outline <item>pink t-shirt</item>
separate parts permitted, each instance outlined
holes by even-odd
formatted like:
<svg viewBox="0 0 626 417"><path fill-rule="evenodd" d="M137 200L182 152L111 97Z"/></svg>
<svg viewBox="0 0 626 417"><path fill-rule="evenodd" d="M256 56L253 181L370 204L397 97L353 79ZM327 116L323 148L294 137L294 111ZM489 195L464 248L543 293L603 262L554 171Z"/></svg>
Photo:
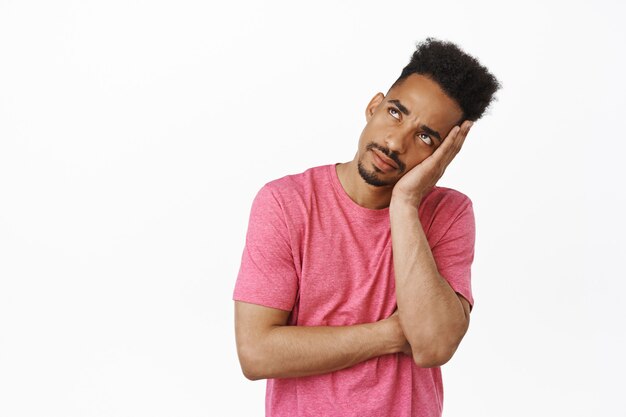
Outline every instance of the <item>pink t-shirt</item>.
<svg viewBox="0 0 626 417"><path fill-rule="evenodd" d="M259 191L253 202L242 260L232 299L290 311L288 324L302 326L336 326L375 322L390 316L396 308L395 282L388 208L377 210L362 207L351 200L339 181L334 164L313 168L269 182ZM397 353L377 357L335 372L304 377L268 379L266 394L266 417L340 416L370 417L440 417L443 409L443 387L440 367L419 368L408 355ZM449 188L434 186L419 205L419 217L440 273L458 293L474 304L471 289L471 266L474 255L475 226L471 200L462 193Z"/></svg>

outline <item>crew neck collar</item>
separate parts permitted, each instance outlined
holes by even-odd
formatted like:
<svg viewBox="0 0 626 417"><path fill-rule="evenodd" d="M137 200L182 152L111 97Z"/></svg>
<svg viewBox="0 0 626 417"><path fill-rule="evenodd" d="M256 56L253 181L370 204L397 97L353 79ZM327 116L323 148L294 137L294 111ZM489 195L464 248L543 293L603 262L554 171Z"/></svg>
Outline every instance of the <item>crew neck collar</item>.
<svg viewBox="0 0 626 417"><path fill-rule="evenodd" d="M338 163L327 165L330 181L337 196L342 202L345 207L349 208L352 213L360 217L371 219L380 219L389 217L389 207L378 209L372 209L361 206L352 200L343 187L339 179L337 172L337 167ZM424 202L425 198L439 187L435 184L423 197L421 202Z"/></svg>
<svg viewBox="0 0 626 417"><path fill-rule="evenodd" d="M338 197L342 202L345 207L349 208L352 213L360 217L372 219L380 219L389 217L389 207L378 209L372 209L361 206L352 200L343 187L338 177L337 170L337 165L340 163L335 163L328 166L328 171L331 182Z"/></svg>

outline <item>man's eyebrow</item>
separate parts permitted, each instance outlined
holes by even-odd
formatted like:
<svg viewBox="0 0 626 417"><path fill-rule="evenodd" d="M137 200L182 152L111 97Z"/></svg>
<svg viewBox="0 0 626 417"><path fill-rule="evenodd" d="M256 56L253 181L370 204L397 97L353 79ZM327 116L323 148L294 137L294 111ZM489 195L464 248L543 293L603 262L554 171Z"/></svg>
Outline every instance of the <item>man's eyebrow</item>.
<svg viewBox="0 0 626 417"><path fill-rule="evenodd" d="M441 144L442 140L440 134L436 131L425 125L420 125L421 129L438 139L438 140Z"/></svg>
<svg viewBox="0 0 626 417"><path fill-rule="evenodd" d="M395 104L400 111L406 115L410 115L410 113L408 109L398 100L396 99L391 99L393 100L389 100L389 102Z"/></svg>
<svg viewBox="0 0 626 417"><path fill-rule="evenodd" d="M431 128L425 125L421 125L420 128L429 134L435 137L439 142L440 144L442 141L441 136L438 132ZM397 106L397 107L400 111L406 115L410 115L410 111L398 100L396 99L389 100L389 102L392 103Z"/></svg>

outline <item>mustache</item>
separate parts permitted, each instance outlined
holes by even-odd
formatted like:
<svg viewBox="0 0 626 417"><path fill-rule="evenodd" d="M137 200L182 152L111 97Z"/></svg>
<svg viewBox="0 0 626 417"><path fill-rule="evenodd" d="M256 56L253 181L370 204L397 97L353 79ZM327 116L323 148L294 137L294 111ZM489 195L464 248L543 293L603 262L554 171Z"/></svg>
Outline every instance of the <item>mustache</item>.
<svg viewBox="0 0 626 417"><path fill-rule="evenodd" d="M373 142L370 142L366 147L367 150L376 149L378 150L394 161L398 166L400 172L404 172L406 167L406 165L402 162L400 160L396 153L392 152L388 149L381 146Z"/></svg>

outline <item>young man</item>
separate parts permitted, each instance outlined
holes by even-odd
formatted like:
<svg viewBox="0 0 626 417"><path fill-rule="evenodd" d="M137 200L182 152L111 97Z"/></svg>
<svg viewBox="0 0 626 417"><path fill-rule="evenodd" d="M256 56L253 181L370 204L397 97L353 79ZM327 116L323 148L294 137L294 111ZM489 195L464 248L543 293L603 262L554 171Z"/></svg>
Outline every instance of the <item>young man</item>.
<svg viewBox="0 0 626 417"><path fill-rule="evenodd" d="M377 92L365 109L366 122L353 161L322 166L269 182L258 193L253 203L242 261L234 292L237 351L244 375L251 380L267 379L266 415L271 417L296 416L421 416L442 416L443 392L440 366L450 360L466 332L473 303L470 278L474 251L474 218L471 200L459 191L435 185L463 144L473 122L481 117L501 85L480 63L453 44L429 38L418 45L411 60L386 95Z"/></svg>

